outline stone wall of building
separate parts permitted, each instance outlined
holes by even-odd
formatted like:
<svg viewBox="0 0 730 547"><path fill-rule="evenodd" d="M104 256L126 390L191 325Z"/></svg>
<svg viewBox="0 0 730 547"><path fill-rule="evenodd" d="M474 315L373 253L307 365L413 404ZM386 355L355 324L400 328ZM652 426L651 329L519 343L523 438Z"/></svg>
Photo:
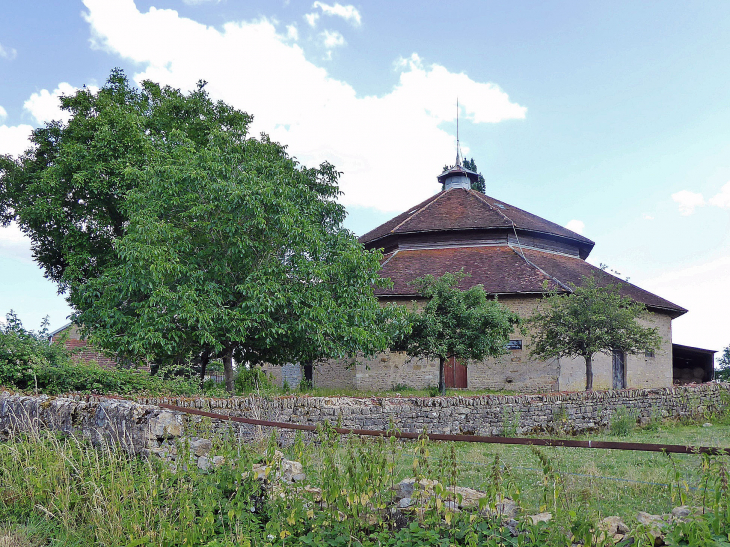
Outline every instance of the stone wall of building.
<svg viewBox="0 0 730 547"><path fill-rule="evenodd" d="M702 416L727 407L730 402L730 382L670 388L546 394L540 395L415 398L287 397L272 399L245 397L225 399L194 398L141 398L136 402L83 395L70 395L65 397L25 396L3 392L0 396L0 432L47 428L87 437L94 442L120 442L126 449L136 453L154 452L167 439L186 434L192 424L200 424L200 416L175 413L155 406L162 403L229 415L280 422L315 425L328 421L349 428L387 430L391 425L403 431L452 434L501 435L507 429L522 434L545 431L564 435L590 431L607 426L618 408L627 408L638 420ZM244 441L269 435L270 428L213 420L212 431L232 428ZM292 442L295 433L290 430L276 430L282 443Z"/></svg>
<svg viewBox="0 0 730 547"><path fill-rule="evenodd" d="M651 388L672 386L673 382L672 355L672 342L671 319L668 315L648 312L647 318L638 321L645 326L656 327L662 340L660 349L652 355L647 355L643 353L625 355L626 386L630 388ZM582 358L568 359L559 359L560 370L559 387L560 391L576 391L585 389L585 362ZM593 361L594 381L593 386L595 390L613 389L613 356L609 354L595 354Z"/></svg>
<svg viewBox="0 0 730 547"><path fill-rule="evenodd" d="M522 350L510 350L505 355L469 363L467 368L468 390L503 390L531 393L559 391L579 391L585 389L585 363L582 358L538 360L530 357L531 334L516 329L509 338L522 342ZM386 352L367 359L332 360L315 366L314 384L319 387L332 388L344 388L375 392L388 390L400 385L421 389L438 385L438 361L408 358L404 353ZM664 314L648 312L647 318L640 321L643 325L657 327L662 340L661 348L649 357L643 353L625 355L626 387L631 388L671 387L673 382L672 369L671 317ZM611 354L598 354L593 358L594 390L613 389L613 362ZM532 314L541 301L541 296L500 297L500 303L524 318ZM277 376L277 382L281 384L280 372L273 371ZM398 304L410 304L405 301L397 301Z"/></svg>

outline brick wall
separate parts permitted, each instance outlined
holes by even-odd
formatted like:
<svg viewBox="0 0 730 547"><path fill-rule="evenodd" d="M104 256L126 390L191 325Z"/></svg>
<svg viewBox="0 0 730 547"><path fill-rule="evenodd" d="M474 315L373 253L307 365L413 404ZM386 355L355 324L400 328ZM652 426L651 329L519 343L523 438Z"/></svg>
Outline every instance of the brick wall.
<svg viewBox="0 0 730 547"><path fill-rule="evenodd" d="M72 360L85 363L95 362L103 368L112 369L117 367L117 361L113 358L105 355L101 352L97 351L84 340L67 339L64 343L65 347L72 352Z"/></svg>
<svg viewBox="0 0 730 547"><path fill-rule="evenodd" d="M76 325L71 325L66 329L54 335L51 339L51 343L58 343L62 341L64 345L72 354L72 359L76 361L86 363L95 362L104 368L111 369L117 367L118 363L115 358L109 356L97 350L81 337L80 331Z"/></svg>

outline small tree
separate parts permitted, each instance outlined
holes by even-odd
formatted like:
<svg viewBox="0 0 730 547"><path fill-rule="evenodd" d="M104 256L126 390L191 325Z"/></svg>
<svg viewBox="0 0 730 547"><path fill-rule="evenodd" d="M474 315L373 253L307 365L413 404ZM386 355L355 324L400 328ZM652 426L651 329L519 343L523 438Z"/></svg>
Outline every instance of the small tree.
<svg viewBox="0 0 730 547"><path fill-rule="evenodd" d="M572 286L572 292L560 294L553 292L546 296L537 312L526 321L526 326L534 335L531 355L539 358L562 357L583 357L586 367L586 390L592 390L593 384L592 360L595 353L606 353L617 350L633 353L658 349L661 339L656 328L643 327L636 321L646 313L646 306L620 294L620 285L599 286L593 276L584 278L580 286Z"/></svg>
<svg viewBox="0 0 730 547"><path fill-rule="evenodd" d="M24 328L21 321L13 310L6 314L4 324L0 323L0 386L12 387L24 389L34 386L37 370L41 367L55 367L69 363L69 354L63 344L51 344L49 340L48 325L48 316L42 321L40 331L28 330Z"/></svg>
<svg viewBox="0 0 730 547"><path fill-rule="evenodd" d="M419 294L428 301L422 310L412 312L410 316L410 328L395 344L393 349L405 351L412 357L439 359L439 387L441 394L445 394L444 363L449 357L478 360L503 354L510 334L519 320L517 316L503 307L495 300L489 300L481 284L466 290L459 289L458 284L466 275L462 270L456 273L447 273L440 277L429 275L411 282L418 290Z"/></svg>
<svg viewBox="0 0 730 547"><path fill-rule="evenodd" d="M719 367L715 370L715 379L722 381L730 381L730 345L728 345L723 351L722 355L718 362Z"/></svg>
<svg viewBox="0 0 730 547"><path fill-rule="evenodd" d="M473 158L469 159L464 159L464 167L478 174L478 181L471 183L471 188L480 192L485 193L486 188L485 179L483 175L479 171L474 159Z"/></svg>

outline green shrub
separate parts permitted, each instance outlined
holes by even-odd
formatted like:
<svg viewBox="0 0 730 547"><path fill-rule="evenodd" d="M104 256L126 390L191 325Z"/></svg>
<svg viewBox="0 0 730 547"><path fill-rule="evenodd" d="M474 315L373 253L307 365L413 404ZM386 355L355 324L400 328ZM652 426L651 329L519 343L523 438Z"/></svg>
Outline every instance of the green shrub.
<svg viewBox="0 0 730 547"><path fill-rule="evenodd" d="M610 431L613 436L627 436L635 429L637 417L635 412L630 411L624 407L620 405L611 417L610 426Z"/></svg>
<svg viewBox="0 0 730 547"><path fill-rule="evenodd" d="M273 384L267 373L257 366L241 369L236 376L235 383L236 392L240 394L261 391L270 391L274 389Z"/></svg>
<svg viewBox="0 0 730 547"><path fill-rule="evenodd" d="M169 394L189 396L202 393L197 379L179 377L165 378L160 375L151 375L147 372L127 369L106 369L99 366L95 363L65 363L55 366L42 366L37 369L37 379L39 391L52 395L78 391L83 392L103 393L126 395L146 393L152 395L165 395Z"/></svg>
<svg viewBox="0 0 730 547"><path fill-rule="evenodd" d="M152 376L148 372L126 369L105 369L94 363L78 363L73 361L73 356L62 343L50 343L48 337L48 319L44 320L38 332L26 330L15 313L11 311L6 316L6 324L0 328L0 385L19 390L34 391L54 395L71 392L78 392L127 395L142 393L153 395L193 395L201 392L197 379L179 377L165 378L161 375Z"/></svg>
<svg viewBox="0 0 730 547"><path fill-rule="evenodd" d="M35 388L37 374L40 368L65 365L69 363L69 354L62 344L51 344L48 340L48 317L44 319L38 332L26 330L15 313L11 310L6 316L6 324L0 328L0 385L22 389Z"/></svg>
<svg viewBox="0 0 730 547"><path fill-rule="evenodd" d="M429 386L427 389L429 397L435 397L439 396L440 392L440 390L438 386Z"/></svg>

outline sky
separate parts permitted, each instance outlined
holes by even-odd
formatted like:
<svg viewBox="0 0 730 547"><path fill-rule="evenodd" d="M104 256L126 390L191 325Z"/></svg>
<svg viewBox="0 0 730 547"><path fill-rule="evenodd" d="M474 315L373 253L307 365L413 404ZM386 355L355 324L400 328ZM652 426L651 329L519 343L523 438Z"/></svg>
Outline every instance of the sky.
<svg viewBox="0 0 730 547"><path fill-rule="evenodd" d="M372 1L354 4L316 1L154 0L40 0L0 3L0 154L21 154L31 129L61 116L57 98L80 87L101 87L113 67L121 67L137 84L146 78L190 91L201 78L212 95L254 115L253 134L264 132L285 145L301 163L312 167L327 159L341 171L342 201L349 213L346 223L358 236L440 190L435 177L455 158L457 95L460 103L460 139L465 156L473 157L486 179L486 194L583 233L597 243L588 261L607 265L622 277L690 310L673 323L673 342L718 350L730 343L730 3L725 1L685 2L486 2ZM65 324L70 308L32 260L28 239L13 225L0 229L0 313L14 309L27 327L36 328L47 314L54 329Z"/></svg>

